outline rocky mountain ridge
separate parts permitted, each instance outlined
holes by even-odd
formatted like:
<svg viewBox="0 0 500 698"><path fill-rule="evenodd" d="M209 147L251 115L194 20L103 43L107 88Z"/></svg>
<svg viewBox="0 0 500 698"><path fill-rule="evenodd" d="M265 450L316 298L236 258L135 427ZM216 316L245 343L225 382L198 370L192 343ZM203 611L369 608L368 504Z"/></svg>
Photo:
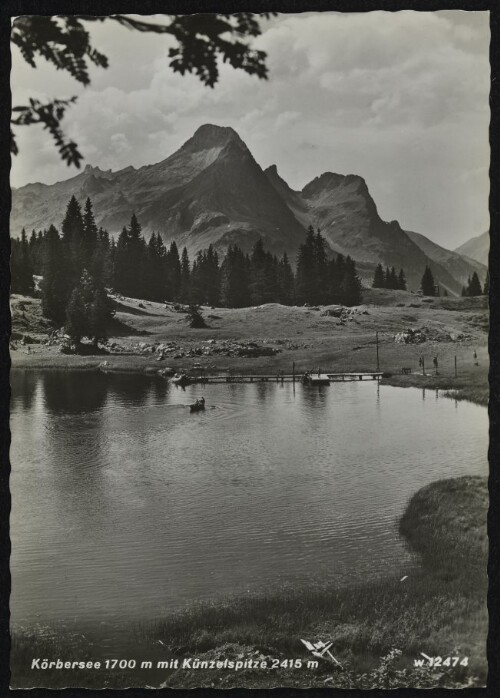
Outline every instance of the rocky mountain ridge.
<svg viewBox="0 0 500 698"><path fill-rule="evenodd" d="M70 179L50 185L36 183L12 190L11 234L16 237L24 226L27 230L47 228L51 223L60 226L69 198L73 195L83 203L87 196L93 200L97 223L116 236L135 211L147 238L153 232L160 232L167 243L175 239L180 248L186 246L191 256L211 243L223 254L230 244L236 244L248 251L260 236L267 248L280 256L285 250L293 260L309 225L319 228L331 247L332 253L348 254L356 260L361 274L368 282L377 263L405 269L410 288L417 289L424 269L427 263L443 287L453 294L459 294L465 277L476 270L483 279L487 269L476 262L440 248L423 236L403 230L397 221L382 222L364 179L356 175L344 175L327 172L312 180L300 191L294 191L280 176L275 165L263 171L244 142L232 128L205 124L173 154L158 163L137 168L130 166L114 172L87 165L83 171Z"/></svg>

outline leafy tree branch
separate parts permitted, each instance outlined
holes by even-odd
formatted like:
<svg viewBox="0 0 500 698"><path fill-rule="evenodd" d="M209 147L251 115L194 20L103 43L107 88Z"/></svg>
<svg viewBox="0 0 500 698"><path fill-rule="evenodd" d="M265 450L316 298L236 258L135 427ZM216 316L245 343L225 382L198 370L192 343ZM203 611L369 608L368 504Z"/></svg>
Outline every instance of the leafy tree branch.
<svg viewBox="0 0 500 698"><path fill-rule="evenodd" d="M37 58L42 57L58 70L66 71L78 82L85 86L90 85L89 64L104 68L108 68L108 58L92 45L90 35L82 22L95 22L114 21L131 30L169 35L175 41L168 51L169 65L172 70L182 75L189 73L196 75L206 87L214 87L219 78L219 60L260 79L267 79L266 52L252 49L246 39L258 37L261 33L259 18L267 19L275 13L266 13L256 16L252 13L245 12L234 14L200 14L176 16L163 15L165 22L149 22L126 15L96 16L22 16L14 21L11 34L12 43L18 47L24 59L31 67L37 68ZM76 102L76 96L68 99L56 99L45 104L31 98L28 105L13 107L12 126L26 126L40 122L51 134L61 157L67 164L79 167L83 157L74 141L66 137L61 127L66 108ZM11 129L11 153L17 155L19 150L14 133Z"/></svg>

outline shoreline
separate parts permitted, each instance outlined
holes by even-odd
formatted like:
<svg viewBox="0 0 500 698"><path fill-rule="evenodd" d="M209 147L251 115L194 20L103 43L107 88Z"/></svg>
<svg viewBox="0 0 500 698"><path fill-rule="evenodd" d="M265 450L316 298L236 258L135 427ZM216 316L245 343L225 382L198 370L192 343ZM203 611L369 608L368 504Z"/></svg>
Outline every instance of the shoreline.
<svg viewBox="0 0 500 698"><path fill-rule="evenodd" d="M488 308L486 298L423 298L409 292L364 289L364 303L358 307L323 306L313 307L272 304L246 308L201 308L209 326L201 329L189 328L184 310L179 311L172 305L114 296L116 314L108 329L108 341L97 354L67 354L61 352L62 337L49 337L49 326L42 314L40 298L13 295L12 300L12 337L11 356L12 368L25 370L98 371L106 363L106 371L152 375L165 368L189 373L198 364L208 373L223 373L261 375L291 374L293 365L298 376L322 366L322 372L347 372L374 371L377 367L377 343L380 369L384 374L382 384L404 387L428 388L451 392L453 398L469 400L483 406L488 404ZM396 340L408 327L426 337L423 342ZM438 376L433 366L434 357L439 357ZM419 363L425 358L425 376ZM403 368L412 372L403 375Z"/></svg>
<svg viewBox="0 0 500 698"><path fill-rule="evenodd" d="M121 672L99 677L99 687L119 688L141 686L188 688L216 686L220 688L243 687L252 688L324 686L337 688L444 687L483 686L486 680L487 590L487 546L486 519L488 503L487 477L464 476L434 482L420 489L410 499L397 525L400 533L420 559L420 565L403 580L391 576L349 587L317 583L313 588L289 587L265 594L231 598L224 602L196 604L188 610L154 621L130 626L128 651L130 656L161 660L191 656L207 662L241 657L262 659L294 657L305 660L310 656L297 638L326 638L334 642L334 650L343 667L340 671L328 661L320 661L315 670L305 674L284 667L272 673L247 668L239 672L216 672L208 670L156 669L145 679L142 673ZM90 644L78 637L74 646L59 636L41 637L13 630L13 688L33 687L35 678L32 672L23 673L22 667L33 657L96 658L97 636ZM414 668L413 659L423 651L432 656L443 655L443 647L454 653L469 657L468 667L436 671L429 667ZM38 686L74 686L97 688L95 674L67 675L57 672L37 672Z"/></svg>
<svg viewBox="0 0 500 698"><path fill-rule="evenodd" d="M385 371L380 384L396 387L438 390L446 397L451 399L468 401L478 405L487 407L489 402L489 384L485 385L482 381L475 384L467 384L462 380L451 376L412 374L408 375L394 374ZM86 372L108 374L121 374L143 376L147 378L159 378L163 380L169 380L159 373L162 369L152 365L139 365L136 361L127 365L122 364L110 365L103 369L102 362L110 360L104 353L101 360L96 362L95 357L74 357L75 361L69 365L65 363L58 364L39 362L11 363L11 371L35 371ZM266 375L265 369L251 371L253 375ZM238 367L232 367L232 373L238 373ZM335 369L325 369L325 372L335 372ZM298 372L296 382L300 383L300 374ZM286 370L279 367L275 370ZM80 358L85 360L79 362ZM211 373L216 374L217 370Z"/></svg>

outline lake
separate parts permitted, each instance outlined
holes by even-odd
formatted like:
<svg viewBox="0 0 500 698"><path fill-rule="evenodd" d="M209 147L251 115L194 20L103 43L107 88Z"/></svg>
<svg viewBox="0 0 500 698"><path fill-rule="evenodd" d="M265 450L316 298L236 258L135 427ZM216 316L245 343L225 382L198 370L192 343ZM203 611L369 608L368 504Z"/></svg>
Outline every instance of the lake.
<svg viewBox="0 0 500 698"><path fill-rule="evenodd" d="M488 418L486 408L445 398L435 392L380 386L375 382L334 384L326 388L271 384L191 386L183 390L160 379L134 375L14 370L12 374L11 459L12 621L18 623L152 618L185 607L194 601L272 589L281 584L331 580L349 584L397 570L405 574L415 563L397 533L397 520L410 496L421 487L440 478L487 473ZM207 406L205 413L190 414L187 404L204 394Z"/></svg>

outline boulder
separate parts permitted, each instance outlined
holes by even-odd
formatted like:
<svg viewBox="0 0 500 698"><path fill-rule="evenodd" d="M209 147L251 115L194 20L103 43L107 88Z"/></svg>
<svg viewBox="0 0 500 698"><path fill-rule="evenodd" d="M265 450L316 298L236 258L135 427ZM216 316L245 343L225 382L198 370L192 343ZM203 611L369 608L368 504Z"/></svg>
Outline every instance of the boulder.
<svg viewBox="0 0 500 698"><path fill-rule="evenodd" d="M427 341L427 337L421 329L408 328L400 333L398 333L394 336L394 340L396 343L413 344L419 344L423 343Z"/></svg>

